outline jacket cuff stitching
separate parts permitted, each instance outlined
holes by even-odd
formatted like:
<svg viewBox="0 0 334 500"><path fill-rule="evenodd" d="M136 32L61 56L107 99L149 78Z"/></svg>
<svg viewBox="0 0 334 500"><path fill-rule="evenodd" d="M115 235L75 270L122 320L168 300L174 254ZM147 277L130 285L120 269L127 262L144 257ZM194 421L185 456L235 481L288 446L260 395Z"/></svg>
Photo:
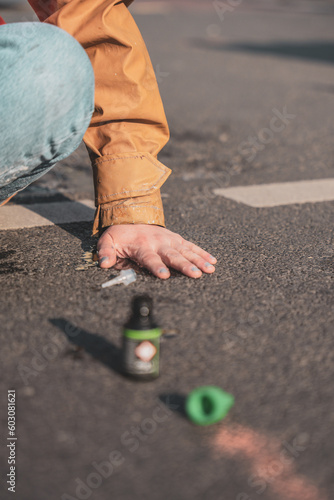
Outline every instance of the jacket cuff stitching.
<svg viewBox="0 0 334 500"><path fill-rule="evenodd" d="M96 160L95 159L95 164L97 165L101 163L112 161L122 160L127 159L139 159L146 158L146 156L142 155L136 156L124 157L110 158L106 159L102 159L102 157Z"/></svg>
<svg viewBox="0 0 334 500"><path fill-rule="evenodd" d="M132 205L127 205L123 207L123 205L117 205L113 207L103 208L102 207L103 212L109 211L114 209L120 206L124 208L140 207L145 208L150 208L164 212L162 211L164 210L160 208L152 205L138 204L130 204Z"/></svg>

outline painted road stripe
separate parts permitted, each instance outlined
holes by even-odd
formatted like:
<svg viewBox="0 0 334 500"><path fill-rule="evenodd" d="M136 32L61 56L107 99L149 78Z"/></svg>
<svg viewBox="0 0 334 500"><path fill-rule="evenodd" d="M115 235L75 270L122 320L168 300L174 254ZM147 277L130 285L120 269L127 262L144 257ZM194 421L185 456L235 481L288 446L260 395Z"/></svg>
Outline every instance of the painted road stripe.
<svg viewBox="0 0 334 500"><path fill-rule="evenodd" d="M43 203L22 205L6 205L0 208L0 230L9 230L36 227L76 222L92 221L94 216L94 202L90 200L83 200L79 201L70 201Z"/></svg>
<svg viewBox="0 0 334 500"><path fill-rule="evenodd" d="M255 185L245 186L241 186L226 188L217 188L213 190L213 193L253 207L270 207L293 204L321 202L334 200L334 178L313 180Z"/></svg>
<svg viewBox="0 0 334 500"><path fill-rule="evenodd" d="M327 494L315 485L310 478L297 472L296 458L300 456L308 447L309 436L301 433L288 443L285 439L281 442L273 437L268 436L249 428L236 424L222 426L214 438L213 445L218 456L231 457L240 461L240 465L249 467L248 490L251 494L241 493L235 498L242 500L249 500L256 497L255 493L259 495L267 489L273 493L278 500L329 500Z"/></svg>

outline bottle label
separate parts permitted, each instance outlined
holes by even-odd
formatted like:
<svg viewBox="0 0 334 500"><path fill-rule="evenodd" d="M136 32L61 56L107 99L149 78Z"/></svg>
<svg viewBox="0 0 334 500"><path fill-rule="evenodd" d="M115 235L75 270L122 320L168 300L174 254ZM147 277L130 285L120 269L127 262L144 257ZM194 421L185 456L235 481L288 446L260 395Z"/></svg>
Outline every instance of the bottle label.
<svg viewBox="0 0 334 500"><path fill-rule="evenodd" d="M159 372L159 349L160 339L159 337L152 339L144 339L140 340L124 337L123 340L124 362L124 367L127 373L135 375L154 375L158 376Z"/></svg>

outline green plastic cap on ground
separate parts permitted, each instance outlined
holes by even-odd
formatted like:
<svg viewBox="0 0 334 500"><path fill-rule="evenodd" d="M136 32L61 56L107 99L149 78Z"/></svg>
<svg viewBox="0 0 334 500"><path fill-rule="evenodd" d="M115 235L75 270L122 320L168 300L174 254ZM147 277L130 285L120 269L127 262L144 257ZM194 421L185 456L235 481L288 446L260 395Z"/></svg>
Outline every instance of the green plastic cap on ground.
<svg viewBox="0 0 334 500"><path fill-rule="evenodd" d="M189 419L197 425L210 425L218 422L226 416L234 404L234 396L225 392L220 388L215 386L205 386L194 389L188 396L185 405L185 409Z"/></svg>

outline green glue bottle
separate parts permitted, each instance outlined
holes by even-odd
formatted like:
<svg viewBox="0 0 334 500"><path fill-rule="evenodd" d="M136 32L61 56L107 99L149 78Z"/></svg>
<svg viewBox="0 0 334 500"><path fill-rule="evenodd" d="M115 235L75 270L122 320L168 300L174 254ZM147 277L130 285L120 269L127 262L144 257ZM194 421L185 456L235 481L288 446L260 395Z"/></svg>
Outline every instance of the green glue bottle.
<svg viewBox="0 0 334 500"><path fill-rule="evenodd" d="M152 300L148 295L135 296L132 302L132 314L128 322L124 325L123 332L123 367L125 374L132 376L140 380L150 380L159 377L159 366L160 344L161 330L156 323L152 315Z"/></svg>

